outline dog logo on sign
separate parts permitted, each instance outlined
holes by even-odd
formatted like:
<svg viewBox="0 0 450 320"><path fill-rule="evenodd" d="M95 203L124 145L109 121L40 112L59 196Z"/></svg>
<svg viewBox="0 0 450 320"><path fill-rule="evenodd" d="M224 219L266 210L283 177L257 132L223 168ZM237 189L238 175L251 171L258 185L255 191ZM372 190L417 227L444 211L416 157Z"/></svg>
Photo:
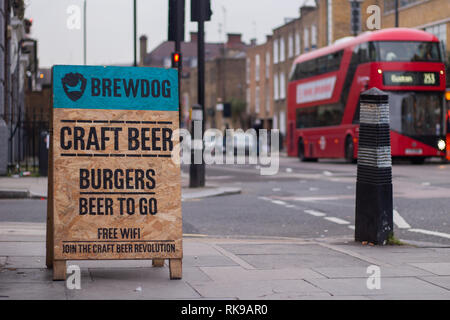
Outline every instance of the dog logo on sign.
<svg viewBox="0 0 450 320"><path fill-rule="evenodd" d="M64 90L68 98L72 100L72 101L76 101L82 97L86 88L87 80L79 73L68 73L61 79Z"/></svg>

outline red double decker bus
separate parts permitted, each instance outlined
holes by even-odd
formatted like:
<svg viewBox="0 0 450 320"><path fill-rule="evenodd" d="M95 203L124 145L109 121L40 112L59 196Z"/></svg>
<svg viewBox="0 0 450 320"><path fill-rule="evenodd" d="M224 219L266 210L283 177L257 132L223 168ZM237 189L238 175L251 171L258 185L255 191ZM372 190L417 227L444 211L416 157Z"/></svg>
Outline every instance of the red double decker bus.
<svg viewBox="0 0 450 320"><path fill-rule="evenodd" d="M354 38L299 56L294 62L288 86L287 109L288 132L287 137L288 156L297 156L302 160L315 160L319 158L344 158L353 163L357 156L357 148L359 124L359 101L360 93L372 87L376 87L388 93L390 110L391 146L392 157L409 157L414 163L421 163L428 157L444 157L446 148L445 137L445 70L442 52L439 41L434 35L416 29L396 28L366 33Z"/></svg>

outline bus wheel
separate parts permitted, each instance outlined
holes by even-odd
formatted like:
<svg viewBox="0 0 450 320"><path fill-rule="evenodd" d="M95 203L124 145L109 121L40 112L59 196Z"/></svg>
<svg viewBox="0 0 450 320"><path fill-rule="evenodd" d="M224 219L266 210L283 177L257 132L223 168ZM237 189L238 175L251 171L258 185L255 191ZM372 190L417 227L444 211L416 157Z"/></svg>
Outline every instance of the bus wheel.
<svg viewBox="0 0 450 320"><path fill-rule="evenodd" d="M354 153L354 144L352 140L351 136L347 136L345 144L345 159L347 163L355 163L358 161L353 157Z"/></svg>
<svg viewBox="0 0 450 320"><path fill-rule="evenodd" d="M412 158L411 159L411 163L414 164L423 164L425 161L425 157L414 157Z"/></svg>

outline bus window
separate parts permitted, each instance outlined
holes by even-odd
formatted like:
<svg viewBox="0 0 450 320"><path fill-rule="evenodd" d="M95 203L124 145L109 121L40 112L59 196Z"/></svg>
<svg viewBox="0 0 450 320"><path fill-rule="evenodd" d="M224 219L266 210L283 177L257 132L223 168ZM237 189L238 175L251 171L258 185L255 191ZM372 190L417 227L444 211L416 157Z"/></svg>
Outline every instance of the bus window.
<svg viewBox="0 0 450 320"><path fill-rule="evenodd" d="M399 41L378 41L373 43L377 49L377 61L402 61L411 62L418 61L437 62L441 62L439 47L439 42Z"/></svg>

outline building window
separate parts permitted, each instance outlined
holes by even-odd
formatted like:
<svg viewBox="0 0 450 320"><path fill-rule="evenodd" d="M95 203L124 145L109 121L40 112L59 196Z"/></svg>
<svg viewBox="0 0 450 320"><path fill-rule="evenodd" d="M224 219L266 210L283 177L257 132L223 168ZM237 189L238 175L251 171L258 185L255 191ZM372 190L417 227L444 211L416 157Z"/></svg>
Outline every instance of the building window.
<svg viewBox="0 0 450 320"><path fill-rule="evenodd" d="M255 81L259 81L260 79L260 56L258 53L255 57Z"/></svg>
<svg viewBox="0 0 450 320"><path fill-rule="evenodd" d="M279 116L279 127L280 133L284 136L286 133L286 118L285 113L284 111L280 111Z"/></svg>
<svg viewBox="0 0 450 320"><path fill-rule="evenodd" d="M395 9L395 0L384 0L384 12L394 11ZM399 0L398 3L398 7L400 8L412 5L417 2L423 2L423 0Z"/></svg>
<svg viewBox="0 0 450 320"><path fill-rule="evenodd" d="M246 91L246 106L247 112L249 115L250 111L251 97L251 95L250 88L247 88Z"/></svg>
<svg viewBox="0 0 450 320"><path fill-rule="evenodd" d="M280 38L280 60L278 61L283 62L285 59L285 45L284 38Z"/></svg>
<svg viewBox="0 0 450 320"><path fill-rule="evenodd" d="M446 23L441 23L443 24L439 24L428 27L423 30L425 31L434 34L439 40L439 41L443 43L444 49L445 50L447 42L447 27Z"/></svg>
<svg viewBox="0 0 450 320"><path fill-rule="evenodd" d="M294 56L294 39L293 34L289 34L288 41L288 57L291 58Z"/></svg>
<svg viewBox="0 0 450 320"><path fill-rule="evenodd" d="M258 114L259 114L260 110L260 90L259 86L256 87L255 100L255 113Z"/></svg>
<svg viewBox="0 0 450 320"><path fill-rule="evenodd" d="M285 99L286 95L285 77L285 76L284 72L281 72L279 76L280 77L279 82L280 80L280 90L279 95L280 99Z"/></svg>
<svg viewBox="0 0 450 320"><path fill-rule="evenodd" d="M317 48L317 30L316 25L312 25L311 28L311 48L313 49Z"/></svg>
<svg viewBox="0 0 450 320"><path fill-rule="evenodd" d="M266 59L265 64L265 74L267 80L269 78L270 68L270 53L268 50L266 53L265 61Z"/></svg>
<svg viewBox="0 0 450 320"><path fill-rule="evenodd" d="M273 43L273 54L274 64L277 64L278 62L278 41L276 38Z"/></svg>
<svg viewBox="0 0 450 320"><path fill-rule="evenodd" d="M265 95L265 106L266 116L269 116L270 112L270 95L269 91L271 90L266 90Z"/></svg>
<svg viewBox="0 0 450 320"><path fill-rule="evenodd" d="M248 85L250 82L250 58L247 58L246 61L246 81Z"/></svg>
<svg viewBox="0 0 450 320"><path fill-rule="evenodd" d="M278 74L275 74L273 78L274 92L274 100L278 100L279 98L279 87L278 78Z"/></svg>
<svg viewBox="0 0 450 320"><path fill-rule="evenodd" d="M303 39L304 41L304 51L307 52L309 51L309 35L308 28L305 28L304 31Z"/></svg>
<svg viewBox="0 0 450 320"><path fill-rule="evenodd" d="M295 46L295 53L296 55L300 55L301 53L301 37L300 32L297 31L296 33Z"/></svg>
<svg viewBox="0 0 450 320"><path fill-rule="evenodd" d="M165 57L163 61L164 68L171 68L171 58L167 57Z"/></svg>

